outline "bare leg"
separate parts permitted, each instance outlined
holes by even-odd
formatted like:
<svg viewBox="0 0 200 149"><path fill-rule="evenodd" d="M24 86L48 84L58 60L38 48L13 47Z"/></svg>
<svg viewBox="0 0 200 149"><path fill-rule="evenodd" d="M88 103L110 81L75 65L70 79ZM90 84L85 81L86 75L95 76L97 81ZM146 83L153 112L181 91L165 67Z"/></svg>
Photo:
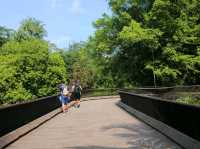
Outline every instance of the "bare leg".
<svg viewBox="0 0 200 149"><path fill-rule="evenodd" d="M71 101L69 105L69 108L75 105L76 103L76 101Z"/></svg>
<svg viewBox="0 0 200 149"><path fill-rule="evenodd" d="M65 110L65 106L66 105L62 104L62 111L64 114Z"/></svg>
<svg viewBox="0 0 200 149"><path fill-rule="evenodd" d="M69 108L69 106L68 105L62 104L62 109L63 113L67 112Z"/></svg>
<svg viewBox="0 0 200 149"><path fill-rule="evenodd" d="M80 100L78 99L77 98L76 103L77 107L80 107Z"/></svg>

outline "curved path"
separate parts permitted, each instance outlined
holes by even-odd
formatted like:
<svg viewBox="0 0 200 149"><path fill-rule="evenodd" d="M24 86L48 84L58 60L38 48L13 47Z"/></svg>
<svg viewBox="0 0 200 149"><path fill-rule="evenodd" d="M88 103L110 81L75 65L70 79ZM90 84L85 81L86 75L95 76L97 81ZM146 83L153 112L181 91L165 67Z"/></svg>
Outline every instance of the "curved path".
<svg viewBox="0 0 200 149"><path fill-rule="evenodd" d="M62 113L58 115L38 128L23 137L6 148L11 149L75 149L139 149L180 149L180 147L154 129L147 125L143 123L120 108L116 104L120 99L105 99L103 100L97 100L86 102L81 103L81 107L79 109L71 108L69 112L64 114Z"/></svg>

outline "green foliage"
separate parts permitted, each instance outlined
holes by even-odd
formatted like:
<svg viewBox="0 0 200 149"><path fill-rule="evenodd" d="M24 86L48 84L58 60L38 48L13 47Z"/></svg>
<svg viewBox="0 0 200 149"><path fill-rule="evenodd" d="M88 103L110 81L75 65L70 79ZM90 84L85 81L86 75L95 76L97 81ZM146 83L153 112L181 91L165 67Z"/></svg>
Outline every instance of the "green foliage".
<svg viewBox="0 0 200 149"><path fill-rule="evenodd" d="M4 102L7 103L14 103L19 102L30 99L34 96L33 95L25 89L22 85L23 84L15 84L18 85L14 88L9 88L5 96L4 95L3 104Z"/></svg>
<svg viewBox="0 0 200 149"><path fill-rule="evenodd" d="M0 63L1 61L0 70L0 88L1 92L0 95L1 99L1 103L8 102L12 103L18 101L27 100L33 98L55 94L56 94L57 90L57 86L60 82L64 82L67 78L65 64L62 58L59 53L49 53L49 44L45 41L37 39L30 39L28 40L24 40L20 42L16 41L10 41L3 45L0 51Z"/></svg>
<svg viewBox="0 0 200 149"><path fill-rule="evenodd" d="M66 66L62 56L59 52L56 52L52 49L55 49L53 45L42 39L47 33L42 22L39 21L33 18L28 18L23 20L20 26L16 32L12 30L8 29L4 27L0 27L0 90L0 104L9 103L15 103L21 101L28 100L44 96L50 95L57 94L57 85L62 82L66 82L68 78L66 70Z"/></svg>
<svg viewBox="0 0 200 149"><path fill-rule="evenodd" d="M46 83L41 84L42 87L40 88L38 92L39 96L43 96L55 94L57 93L57 85L61 83L62 82L66 82L66 81L68 78L66 70L66 66L62 57L59 52L54 52L56 53L51 53L49 56L47 65L46 74L43 74L43 75L45 82Z"/></svg>
<svg viewBox="0 0 200 149"><path fill-rule="evenodd" d="M14 30L6 28L7 27L0 26L0 47L5 43L11 39L14 33Z"/></svg>
<svg viewBox="0 0 200 149"><path fill-rule="evenodd" d="M87 90L87 92L83 94L84 97L88 97L101 96L107 96L118 95L118 91L119 90L110 88L106 88L104 89L91 89Z"/></svg>
<svg viewBox="0 0 200 149"><path fill-rule="evenodd" d="M200 105L200 99L194 98L190 96L185 96L187 97L182 97L177 99L176 101L180 103L189 104L196 105Z"/></svg>
<svg viewBox="0 0 200 149"><path fill-rule="evenodd" d="M44 24L38 20L37 20L34 18L27 18L22 21L20 26L17 31L15 35L15 39L19 41L23 40L32 39L30 38L43 39L47 34L47 32L44 27Z"/></svg>
<svg viewBox="0 0 200 149"><path fill-rule="evenodd" d="M67 82L71 83L72 81L79 80L83 88L90 88L94 82L95 81L95 77L96 67L94 62L92 58L91 57L90 53L85 44L86 43L75 43L71 45L67 51L61 51L61 53L67 66L67 71L69 75L69 81Z"/></svg>
<svg viewBox="0 0 200 149"><path fill-rule="evenodd" d="M199 52L200 38L200 28L199 24L200 20L199 9L199 0L194 0L190 1L186 0L175 1L167 0L145 0L141 1L133 0L109 0L108 2L113 12L112 16L104 15L94 23L97 30L93 39L95 42L97 49L98 56L101 56L102 61L105 61L105 56L109 56L110 66L108 74L112 74L113 80L119 85L127 84L124 82L129 82L132 84L146 86L152 86L156 84L160 86L166 86L188 84L199 84L200 78ZM106 67L104 70L108 70Z"/></svg>

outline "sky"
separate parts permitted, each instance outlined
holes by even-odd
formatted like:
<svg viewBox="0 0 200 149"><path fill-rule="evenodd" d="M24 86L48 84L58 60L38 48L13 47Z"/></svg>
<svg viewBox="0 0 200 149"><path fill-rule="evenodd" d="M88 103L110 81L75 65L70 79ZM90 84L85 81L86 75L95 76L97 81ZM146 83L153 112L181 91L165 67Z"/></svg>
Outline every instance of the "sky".
<svg viewBox="0 0 200 149"><path fill-rule="evenodd" d="M56 44L60 48L64 48L68 47L70 43L82 41L86 41L88 38L95 30L92 25L92 22L101 17L103 13L111 14L111 12L108 5L106 0L1 0L0 9L0 26L4 26L9 28L16 29L18 28L22 20L28 17L33 17L42 22L46 26L44 26L48 33L47 37L44 37L51 42Z"/></svg>

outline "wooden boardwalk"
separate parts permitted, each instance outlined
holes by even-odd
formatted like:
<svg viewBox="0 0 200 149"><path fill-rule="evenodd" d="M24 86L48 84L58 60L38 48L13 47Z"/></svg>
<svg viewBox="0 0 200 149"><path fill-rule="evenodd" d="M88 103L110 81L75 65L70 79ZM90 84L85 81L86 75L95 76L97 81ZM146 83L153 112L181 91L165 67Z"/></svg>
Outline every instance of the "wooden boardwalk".
<svg viewBox="0 0 200 149"><path fill-rule="evenodd" d="M49 121L45 123L38 128L34 130L7 147L9 149L180 149L180 147L170 140L158 132L154 129L140 121L123 110L116 105L119 99L106 99L102 100L87 101L82 103L80 109L71 108L68 113L62 113L58 115Z"/></svg>

